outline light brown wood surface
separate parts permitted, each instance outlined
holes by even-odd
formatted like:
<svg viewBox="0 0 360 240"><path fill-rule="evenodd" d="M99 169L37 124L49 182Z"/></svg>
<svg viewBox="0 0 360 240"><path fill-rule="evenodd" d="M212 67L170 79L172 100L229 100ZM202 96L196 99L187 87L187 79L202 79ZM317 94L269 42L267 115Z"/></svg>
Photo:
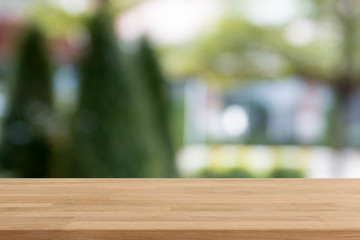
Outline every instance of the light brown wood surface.
<svg viewBox="0 0 360 240"><path fill-rule="evenodd" d="M253 239L290 240L303 240L360 239L360 179L303 179L299 180L291 179L282 180L272 179L157 179L0 179L0 240L25 239L37 240L48 239L55 240L59 239L130 240L243 240Z"/></svg>

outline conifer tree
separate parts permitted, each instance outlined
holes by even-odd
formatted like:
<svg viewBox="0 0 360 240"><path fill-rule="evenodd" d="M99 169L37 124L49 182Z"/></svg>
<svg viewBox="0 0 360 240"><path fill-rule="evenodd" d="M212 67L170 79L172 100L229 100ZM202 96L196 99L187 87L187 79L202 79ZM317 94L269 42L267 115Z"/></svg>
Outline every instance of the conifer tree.
<svg viewBox="0 0 360 240"><path fill-rule="evenodd" d="M165 151L167 160L166 164L166 168L169 174L167 175L173 177L177 175L175 165L175 154L170 131L169 102L170 100L168 94L170 90L161 70L157 57L146 37L142 37L139 44L138 57L139 68L142 74L143 82L148 91L151 108L154 114L153 115L157 124L156 125L157 134L161 135L163 150Z"/></svg>
<svg viewBox="0 0 360 240"><path fill-rule="evenodd" d="M30 26L26 31L19 47L19 54L13 81L9 89L9 94L7 111L4 117L2 128L2 135L0 151L0 161L2 166L6 169L13 171L17 177L43 177L47 176L47 171L50 158L50 142L47 133L48 125L51 121L52 111L52 90L50 60L45 38L41 31L34 26Z"/></svg>
<svg viewBox="0 0 360 240"><path fill-rule="evenodd" d="M73 130L72 159L70 175L74 177L144 177L144 161L151 156L146 156L146 148L144 144L141 129L139 125L134 102L132 85L126 75L117 39L113 30L113 21L106 8L107 4L102 4L95 15L89 22L90 44L88 51L85 55L79 70L80 86L78 104Z"/></svg>

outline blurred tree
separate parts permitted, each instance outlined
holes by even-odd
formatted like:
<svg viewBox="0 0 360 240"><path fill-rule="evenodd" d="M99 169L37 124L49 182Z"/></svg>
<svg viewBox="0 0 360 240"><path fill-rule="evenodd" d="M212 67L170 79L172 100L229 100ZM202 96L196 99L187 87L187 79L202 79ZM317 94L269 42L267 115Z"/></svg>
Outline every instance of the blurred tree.
<svg viewBox="0 0 360 240"><path fill-rule="evenodd" d="M360 19L359 15L360 9L360 2L352 0L339 0L335 2L334 9L341 27L341 50L339 54L340 59L338 68L339 70L332 80L332 85L334 90L336 102L335 106L338 106L335 125L334 145L337 149L342 149L349 145L347 134L350 123L350 100L359 85L360 77L360 59L358 58L360 47L359 49L360 34L359 27Z"/></svg>
<svg viewBox="0 0 360 240"><path fill-rule="evenodd" d="M341 166L343 159L341 153L346 147L351 146L349 135L349 128L351 125L351 100L356 92L360 82L360 58L358 57L360 53L360 32L359 28L360 20L360 2L356 0L330 0L325 2L318 0L314 2L316 11L313 18L318 22L329 23L333 25L333 31L337 33L337 38L336 65L332 68L335 70L329 77L321 79L330 83L335 97L334 105L330 115L331 117L329 127L329 144L337 150L340 154L334 162L333 171L334 176L340 176ZM310 62L314 60L309 58Z"/></svg>
<svg viewBox="0 0 360 240"><path fill-rule="evenodd" d="M176 176L176 170L174 162L175 156L172 138L170 133L169 104L170 100L168 94L170 90L164 77L161 71L157 58L150 45L150 44L144 36L140 41L138 53L138 58L140 71L143 75L143 83L149 91L150 104L152 108L152 112L155 118L158 131L163 141L164 151L166 151L167 159L167 168L171 176Z"/></svg>
<svg viewBox="0 0 360 240"><path fill-rule="evenodd" d="M163 177L166 173L163 164L152 164L162 160L159 156L155 157L148 144L149 135L146 126L142 125L147 117L140 118L139 97L134 79L129 78L126 71L127 66L124 62L119 50L118 43L113 31L112 21L107 8L108 4L100 5L97 14L90 20L89 29L91 41L88 52L83 60L80 70L80 91L76 121L74 126L72 150L71 176L80 177Z"/></svg>
<svg viewBox="0 0 360 240"><path fill-rule="evenodd" d="M26 14L36 23L40 26L43 31L51 38L57 38L65 36L68 34L72 27L77 26L84 24L85 20L84 13L72 14L60 5L60 1L37 0L32 2L26 10Z"/></svg>
<svg viewBox="0 0 360 240"><path fill-rule="evenodd" d="M105 0L85 1L68 1L63 1L35 0L30 3L26 9L26 14L42 28L50 37L55 38L67 36L73 29L77 31L81 30L80 28L86 24L86 17L95 9L105 2ZM109 6L110 4L109 12L112 14L117 14L130 8L141 1L139 0L107 0Z"/></svg>
<svg viewBox="0 0 360 240"><path fill-rule="evenodd" d="M284 37L285 33L284 27L266 26L259 26L241 18L233 17L223 18L215 30L199 39L196 44L195 52L189 52L183 59L193 66L184 66L183 70L186 75L191 75L198 72L206 79L217 81L221 81L223 85L230 84L234 82L238 83L243 80L276 79L292 75L298 75L313 79L328 79L337 70L336 66L337 48L330 40L321 40L312 42L304 46L297 46L293 45ZM322 60L327 58L327 62Z"/></svg>
<svg viewBox="0 0 360 240"><path fill-rule="evenodd" d="M17 177L46 177L50 156L50 142L47 134L52 120L52 85L49 55L43 34L36 27L32 26L26 30L19 48L19 55L15 75L15 80L10 88L11 90L7 112L4 118L3 127L3 135L0 150L0 154L1 164L7 169L13 170Z"/></svg>
<svg viewBox="0 0 360 240"><path fill-rule="evenodd" d="M142 133L137 136L143 141L143 146L146 153L146 157L143 168L145 169L143 177L174 177L174 174L170 170L168 164L168 157L166 145L163 140L163 139L156 114L151 95L148 85L146 83L147 80L145 75L141 66L141 59L139 59L138 47L126 46L125 48L131 50L125 52L122 55L122 59L125 70L126 69L125 73L130 87L135 111L134 112L134 120L136 123L138 131Z"/></svg>

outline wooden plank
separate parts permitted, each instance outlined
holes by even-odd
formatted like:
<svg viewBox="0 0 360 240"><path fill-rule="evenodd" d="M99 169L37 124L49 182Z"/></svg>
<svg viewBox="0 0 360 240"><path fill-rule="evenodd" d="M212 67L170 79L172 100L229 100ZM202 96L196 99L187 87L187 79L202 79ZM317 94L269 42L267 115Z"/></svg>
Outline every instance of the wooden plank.
<svg viewBox="0 0 360 240"><path fill-rule="evenodd" d="M360 179L203 179L0 179L0 240L19 239L74 239L78 240L87 239L163 240L206 240L221 239L225 240L246 239L267 239L274 240L289 239L300 240L340 239L345 240L360 239Z"/></svg>

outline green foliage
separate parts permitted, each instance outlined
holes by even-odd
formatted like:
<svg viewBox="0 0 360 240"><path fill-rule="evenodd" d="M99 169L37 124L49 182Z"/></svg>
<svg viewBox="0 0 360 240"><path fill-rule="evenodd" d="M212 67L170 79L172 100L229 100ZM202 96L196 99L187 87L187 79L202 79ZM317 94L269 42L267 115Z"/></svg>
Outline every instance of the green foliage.
<svg viewBox="0 0 360 240"><path fill-rule="evenodd" d="M139 69L142 74L143 83L148 91L149 101L150 99L149 106L152 110L152 114L155 119L156 123L156 128L161 137L163 144L163 149L166 153L167 157L167 168L171 176L175 176L176 174L175 166L174 162L175 156L170 129L169 108L169 104L170 100L167 94L170 90L165 79L163 75L155 54L152 49L151 45L144 36L140 41L138 53L138 64Z"/></svg>
<svg viewBox="0 0 360 240"><path fill-rule="evenodd" d="M158 116L155 112L157 103L153 98L153 93L149 83L152 69L148 69L147 62L143 63L130 54L125 55L121 53L112 26L112 19L104 4L99 10L89 24L89 29L91 40L91 44L79 70L80 80L80 90L77 111L73 131L72 155L71 176L82 177L167 177L168 172L167 147L163 139ZM156 87L162 88L161 82Z"/></svg>
<svg viewBox="0 0 360 240"><path fill-rule="evenodd" d="M185 109L185 101L184 90L182 89L178 89L174 91L174 98L172 99L170 115L171 121L171 132L174 140L173 141L174 146L175 150L182 149L184 146L184 141Z"/></svg>
<svg viewBox="0 0 360 240"><path fill-rule="evenodd" d="M195 177L202 178L254 178L254 177L249 171L245 170L247 169L239 168L221 169L212 167L208 167L201 170L197 173Z"/></svg>
<svg viewBox="0 0 360 240"><path fill-rule="evenodd" d="M132 7L142 2L142 0L124 0L120 1L116 0L108 0L110 5L111 5L111 9L115 12L123 11Z"/></svg>
<svg viewBox="0 0 360 240"><path fill-rule="evenodd" d="M52 37L60 37L66 35L70 29L74 26L84 24L85 17L82 15L73 15L68 12L62 8L53 1L43 0L36 0L26 9L30 19L35 22L44 30L46 34Z"/></svg>
<svg viewBox="0 0 360 240"><path fill-rule="evenodd" d="M125 76L117 41L112 28L112 19L103 5L90 22L89 29L91 40L91 44L79 70L80 81L80 89L76 119L74 124L72 149L73 155L71 166L71 176L80 177L142 177L142 168L144 164L145 154L140 131L137 129L134 105L129 81Z"/></svg>
<svg viewBox="0 0 360 240"><path fill-rule="evenodd" d="M301 170L296 169L280 168L275 168L269 173L268 178L305 178L305 173Z"/></svg>
<svg viewBox="0 0 360 240"><path fill-rule="evenodd" d="M152 95L147 83L148 80L143 68L138 47L136 50L127 52L123 56L123 62L126 69L126 77L132 80L128 82L131 86L134 105L136 111L134 116L137 120L137 129L142 132L138 137L142 139L146 154L146 159L144 165L144 173L143 177L172 177L174 176L169 169L168 162L167 146L166 145L163 138L162 133L155 110L154 102L152 98ZM127 47L131 49L131 46Z"/></svg>
<svg viewBox="0 0 360 240"><path fill-rule="evenodd" d="M26 32L19 47L19 55L14 80L12 83L7 112L4 118L3 127L3 132L0 155L1 163L5 168L13 171L17 177L46 177L50 157L50 142L47 134L49 129L52 117L52 97L51 75L49 55L46 45L44 36L36 27L32 26Z"/></svg>
<svg viewBox="0 0 360 240"><path fill-rule="evenodd" d="M183 76L199 75L207 80L219 82L223 85L227 83L231 83L251 79L255 80L262 79L275 79L292 75L297 75L312 79L327 80L331 80L339 70L341 64L338 53L341 49L336 34L332 37L325 36L316 38L310 43L303 46L298 46L290 43L286 37L288 26L264 26L256 25L238 16L232 17L225 17L214 27L212 31L202 36L190 46L184 47L180 49L170 48L164 50L164 55L166 60L177 60L175 65L168 64L167 67L175 76L180 74ZM319 28L323 22L319 22L315 19L309 19ZM333 33L335 29L327 29L326 31Z"/></svg>
<svg viewBox="0 0 360 240"><path fill-rule="evenodd" d="M60 1L38 0L33 0L25 10L27 15L40 26L49 36L54 37L60 37L68 34L72 29L73 27L77 28L74 30L79 30L79 28L86 24L86 19L92 9L97 5L101 5L103 1L89 1L89 7L82 12L73 11L69 11L70 7L66 8L62 6L70 3L63 3ZM108 3L109 13L113 14L117 14L121 11L128 9L141 1L139 0L107 0Z"/></svg>
<svg viewBox="0 0 360 240"><path fill-rule="evenodd" d="M168 91L164 77L161 71L155 55L147 39L146 38L142 38L139 45L139 60L140 66L139 66L142 70L145 79L144 84L146 84L149 90L150 96L153 102L154 102L155 114L160 125L167 129L168 123L168 96L166 96Z"/></svg>

